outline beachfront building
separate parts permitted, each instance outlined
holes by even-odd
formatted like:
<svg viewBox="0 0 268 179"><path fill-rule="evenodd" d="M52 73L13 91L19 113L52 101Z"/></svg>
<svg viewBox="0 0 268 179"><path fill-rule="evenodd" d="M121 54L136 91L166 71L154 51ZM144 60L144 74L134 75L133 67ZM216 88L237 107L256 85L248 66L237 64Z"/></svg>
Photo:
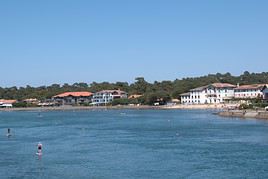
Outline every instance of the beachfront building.
<svg viewBox="0 0 268 179"><path fill-rule="evenodd" d="M263 98L264 100L268 100L268 87L265 85L263 89L262 88Z"/></svg>
<svg viewBox="0 0 268 179"><path fill-rule="evenodd" d="M184 104L190 104L191 102L190 96L190 92L186 93L184 93L180 95L181 97L181 103Z"/></svg>
<svg viewBox="0 0 268 179"><path fill-rule="evenodd" d="M67 92L60 94L57 95L52 97L53 102L54 100L55 105L79 105L92 103L91 102L93 94L91 92L87 92L85 91L83 92Z"/></svg>
<svg viewBox="0 0 268 179"><path fill-rule="evenodd" d="M127 98L127 93L123 91L119 90L104 90L94 93L92 100L92 104L95 105L105 105L112 102L114 99Z"/></svg>
<svg viewBox="0 0 268 179"><path fill-rule="evenodd" d="M0 108L10 108L14 106L12 105L18 101L15 100L10 100L0 99Z"/></svg>
<svg viewBox="0 0 268 179"><path fill-rule="evenodd" d="M261 98L263 97L263 93L262 91L265 85L266 84L255 84L251 85L243 85L239 86L239 84L234 90L236 100L237 99L246 99Z"/></svg>
<svg viewBox="0 0 268 179"><path fill-rule="evenodd" d="M28 104L38 104L40 101L38 99L34 98L29 98L25 99L22 101Z"/></svg>
<svg viewBox="0 0 268 179"><path fill-rule="evenodd" d="M214 83L209 85L208 85L192 89L191 89L189 93L187 93L181 94L181 103L184 104L216 104L223 103L228 100L232 99L234 96L234 88L237 86L227 83Z"/></svg>
<svg viewBox="0 0 268 179"><path fill-rule="evenodd" d="M129 96L128 95L128 99L136 99L142 97L142 95L137 94L133 94Z"/></svg>

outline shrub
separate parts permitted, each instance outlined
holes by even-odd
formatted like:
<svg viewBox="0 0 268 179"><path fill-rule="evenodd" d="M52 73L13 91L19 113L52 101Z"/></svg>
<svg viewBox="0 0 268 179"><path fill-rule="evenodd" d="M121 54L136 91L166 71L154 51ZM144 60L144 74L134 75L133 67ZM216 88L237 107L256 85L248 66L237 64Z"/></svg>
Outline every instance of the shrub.
<svg viewBox="0 0 268 179"><path fill-rule="evenodd" d="M253 109L253 105L251 104L241 104L239 107L240 110L247 109Z"/></svg>

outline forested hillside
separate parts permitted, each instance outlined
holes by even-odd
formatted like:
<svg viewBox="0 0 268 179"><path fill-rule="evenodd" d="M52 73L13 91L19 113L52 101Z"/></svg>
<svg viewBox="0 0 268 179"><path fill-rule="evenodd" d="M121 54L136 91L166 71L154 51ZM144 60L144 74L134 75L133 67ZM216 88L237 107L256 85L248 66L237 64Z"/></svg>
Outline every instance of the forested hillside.
<svg viewBox="0 0 268 179"><path fill-rule="evenodd" d="M57 84L53 84L49 86L32 87L28 85L25 87L18 87L0 88L0 98L9 99L13 99L22 100L28 98L36 98L42 100L50 98L55 95L63 92L74 91L85 91L96 92L101 90L112 89L120 89L125 91L130 94L143 94L143 103L150 103L151 99L162 98L160 99L168 100L172 98L179 98L180 94L188 91L193 88L205 85L216 82L221 82L235 84L239 83L241 85L245 84L264 83L268 83L268 72L256 73L250 73L246 71L242 75L238 76L234 76L229 73L221 74L222 73L212 74L206 75L206 76L177 79L173 81L156 81L152 83L147 82L143 77L136 78L134 83L130 84L126 82L115 82L117 83L102 82L100 83L94 82L90 84L84 83L65 84L63 85Z"/></svg>

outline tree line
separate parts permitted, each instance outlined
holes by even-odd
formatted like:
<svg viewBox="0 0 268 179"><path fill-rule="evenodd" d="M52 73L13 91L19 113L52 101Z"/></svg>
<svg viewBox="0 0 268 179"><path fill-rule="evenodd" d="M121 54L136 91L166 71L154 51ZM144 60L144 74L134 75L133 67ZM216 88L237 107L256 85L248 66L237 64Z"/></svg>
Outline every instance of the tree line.
<svg viewBox="0 0 268 179"><path fill-rule="evenodd" d="M222 74L221 73L213 74L197 77L191 77L179 79L175 79L174 81L169 80L161 81L156 81L152 83L146 81L144 77L137 77L134 83L122 82L111 83L107 82L99 82L101 83L94 82L90 84L82 82L83 83L75 83L71 85L66 83L62 85L58 84L53 84L49 86L32 87L28 85L25 87L16 87L0 88L0 99L11 99L22 100L30 98L36 98L40 100L50 99L51 97L60 93L74 91L86 91L95 92L103 90L118 89L125 91L130 95L135 94L144 95L136 101L131 101L144 104L151 104L157 101L166 102L173 98L179 99L181 93L188 92L190 89L216 82L236 84L239 83L240 85L247 84L268 84L268 72L256 73L252 73L245 71L244 73L238 76L234 76L230 73L226 73ZM122 102L126 103L129 101L124 101Z"/></svg>

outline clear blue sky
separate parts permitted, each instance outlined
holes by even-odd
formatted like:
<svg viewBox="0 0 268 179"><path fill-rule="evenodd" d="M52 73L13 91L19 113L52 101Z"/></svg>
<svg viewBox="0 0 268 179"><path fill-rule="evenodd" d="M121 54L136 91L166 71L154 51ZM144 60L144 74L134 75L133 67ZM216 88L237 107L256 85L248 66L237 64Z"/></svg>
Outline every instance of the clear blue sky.
<svg viewBox="0 0 268 179"><path fill-rule="evenodd" d="M122 81L133 82L135 77L142 76L147 80L151 82L155 80L172 80L183 77L204 75L219 72L223 73L228 72L237 75L246 70L253 72L268 71L268 0L151 0L47 0L43 1L31 0L7 0L0 2L0 61L1 67L0 86L24 86L28 84L33 86L48 85L53 83L96 82L109 81L109 82Z"/></svg>

